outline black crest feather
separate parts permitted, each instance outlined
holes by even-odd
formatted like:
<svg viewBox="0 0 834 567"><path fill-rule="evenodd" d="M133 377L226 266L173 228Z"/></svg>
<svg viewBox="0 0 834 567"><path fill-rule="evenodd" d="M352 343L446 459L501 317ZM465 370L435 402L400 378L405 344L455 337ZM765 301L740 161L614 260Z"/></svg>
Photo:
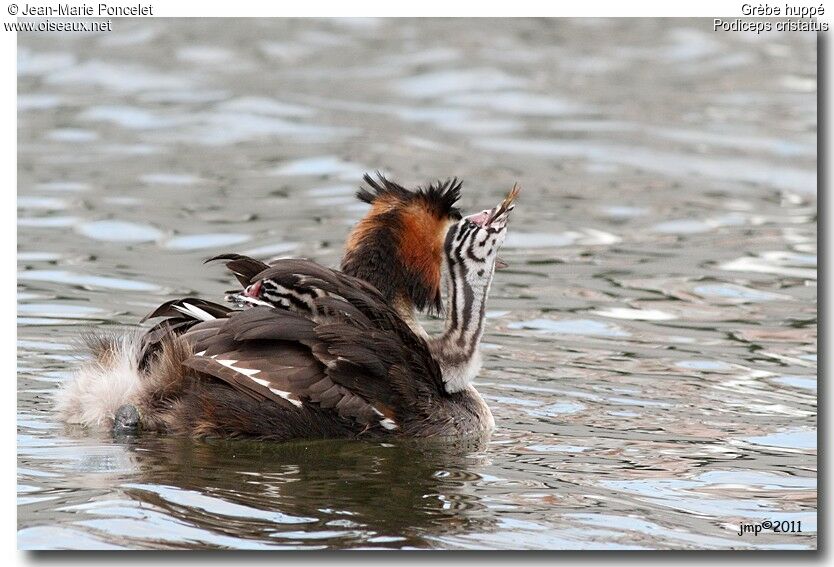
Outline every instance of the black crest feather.
<svg viewBox="0 0 834 567"><path fill-rule="evenodd" d="M419 187L412 191L387 178L377 170L376 179L367 173L362 177L368 188L363 187L356 193L357 199L372 205L377 198L387 196L393 197L405 203L417 199L422 200L433 213L440 217L450 217L456 220L461 218L460 210L455 206L460 197L460 193L463 181L456 178L451 178L444 181L439 180L425 187Z"/></svg>
<svg viewBox="0 0 834 567"><path fill-rule="evenodd" d="M461 212L455 205L460 198L460 193L463 181L455 177L442 182L438 181L425 188L418 188L417 194L423 197L428 204L434 209L438 216L442 217L447 216L457 220L461 220Z"/></svg>

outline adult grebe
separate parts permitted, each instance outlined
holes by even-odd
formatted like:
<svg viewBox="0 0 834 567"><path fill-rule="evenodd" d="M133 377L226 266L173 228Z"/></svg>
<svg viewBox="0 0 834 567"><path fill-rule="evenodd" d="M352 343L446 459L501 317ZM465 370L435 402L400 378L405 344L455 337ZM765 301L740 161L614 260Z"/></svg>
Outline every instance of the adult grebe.
<svg viewBox="0 0 834 567"><path fill-rule="evenodd" d="M252 306L242 311L191 298L166 302L149 316L166 318L145 334L119 340L103 339L92 342L94 359L85 365L59 398L59 408L67 421L88 424L114 424L198 436L247 436L278 440L302 438L459 435L491 429L494 424L490 411L470 382L480 368L479 344L483 329L485 303L517 191L515 187L499 206L454 222L435 222L446 232L439 245L447 286L446 330L438 337L429 338L401 313L409 295L388 284L388 297L365 280L303 260L285 259L269 265L238 255L221 256L246 288L229 296L232 301ZM350 239L344 265L367 243L375 223L361 224ZM393 211L388 190L380 184L371 199L374 207L364 220Z"/></svg>

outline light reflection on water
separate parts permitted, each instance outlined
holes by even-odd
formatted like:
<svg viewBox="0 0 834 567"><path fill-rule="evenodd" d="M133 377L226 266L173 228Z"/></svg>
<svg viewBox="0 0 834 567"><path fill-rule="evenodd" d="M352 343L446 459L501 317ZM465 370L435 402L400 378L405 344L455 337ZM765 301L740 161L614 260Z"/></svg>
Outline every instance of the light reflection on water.
<svg viewBox="0 0 834 567"><path fill-rule="evenodd" d="M19 37L18 545L25 548L550 548L807 548L816 547L816 138L815 46L813 35L774 35L765 42L748 42L743 34L714 34L708 22L497 20L391 21L122 21L111 35L33 34ZM240 250L263 258L295 254L335 266L348 228L367 208L350 197L363 173L379 168L410 184L455 175L465 179L463 209L474 210L498 199L517 180L525 190L502 256L509 264L493 285L479 388L494 411L498 429L488 442L389 443L325 442L276 445L144 436L127 440L65 427L55 420L50 395L77 363L76 337L91 326L124 332L166 298L186 293L219 299L231 280L218 268L201 265L209 254ZM738 525L766 520L802 520L803 533L738 537ZM212 37L211 45L189 42L189 37Z"/></svg>

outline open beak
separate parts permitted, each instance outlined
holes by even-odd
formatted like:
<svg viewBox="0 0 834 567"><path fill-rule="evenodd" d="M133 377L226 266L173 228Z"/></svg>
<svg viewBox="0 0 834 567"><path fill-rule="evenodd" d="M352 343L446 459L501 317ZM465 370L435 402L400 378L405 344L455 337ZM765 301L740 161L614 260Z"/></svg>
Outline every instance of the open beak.
<svg viewBox="0 0 834 567"><path fill-rule="evenodd" d="M484 225L489 226L494 222L502 217L506 218L513 209L514 207L513 203L517 198L520 192L520 188L516 182L510 191L504 199L492 212Z"/></svg>
<svg viewBox="0 0 834 567"><path fill-rule="evenodd" d="M495 208L487 221L486 225L489 226L493 222L501 219L506 222L509 214L514 208L514 202L518 196L520 189L517 183L515 183L509 193L499 205ZM496 257L495 265L495 269L499 270L507 268L509 264L499 257Z"/></svg>

